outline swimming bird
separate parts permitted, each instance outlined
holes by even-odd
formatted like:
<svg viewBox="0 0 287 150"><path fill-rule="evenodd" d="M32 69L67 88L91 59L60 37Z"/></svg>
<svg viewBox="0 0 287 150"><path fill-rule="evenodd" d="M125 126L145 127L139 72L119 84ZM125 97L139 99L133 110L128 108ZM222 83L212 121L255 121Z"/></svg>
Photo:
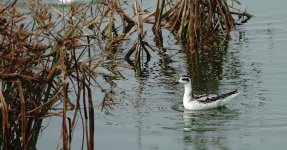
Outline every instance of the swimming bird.
<svg viewBox="0 0 287 150"><path fill-rule="evenodd" d="M61 3L59 4L65 5L69 5L75 3L87 3L88 4L92 2L95 2L95 0L57 0Z"/></svg>
<svg viewBox="0 0 287 150"><path fill-rule="evenodd" d="M70 4L74 2L74 0L59 0L59 1L62 2L60 3L65 5Z"/></svg>
<svg viewBox="0 0 287 150"><path fill-rule="evenodd" d="M67 5L71 5L73 3L79 3L83 1L81 0L57 0L61 3L59 4Z"/></svg>
<svg viewBox="0 0 287 150"><path fill-rule="evenodd" d="M192 84L191 79L186 75L182 75L184 76L181 76L178 82L184 84L185 91L184 92L183 101L183 105L185 109L192 110L197 110L210 109L220 107L225 105L232 99L238 95L240 93L236 90L232 91L231 92L220 95L196 95L192 93Z"/></svg>

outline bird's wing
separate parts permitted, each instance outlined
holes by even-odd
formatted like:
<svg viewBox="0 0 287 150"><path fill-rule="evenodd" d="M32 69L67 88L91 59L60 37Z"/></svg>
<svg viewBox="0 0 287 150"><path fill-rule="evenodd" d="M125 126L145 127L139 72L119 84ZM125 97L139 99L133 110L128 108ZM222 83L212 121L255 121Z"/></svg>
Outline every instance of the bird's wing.
<svg viewBox="0 0 287 150"><path fill-rule="evenodd" d="M202 103L210 103L219 99L217 98L220 96L216 95L212 94L214 95L203 95L200 97L196 99L198 101Z"/></svg>
<svg viewBox="0 0 287 150"><path fill-rule="evenodd" d="M214 102L218 100L223 99L229 96L238 92L239 91L235 90L231 92L225 94L219 95L208 96L197 99L197 101L201 102L202 103L209 103Z"/></svg>
<svg viewBox="0 0 287 150"><path fill-rule="evenodd" d="M208 98L219 96L215 94L192 94L192 97L196 99L204 99L208 97L210 97Z"/></svg>
<svg viewBox="0 0 287 150"><path fill-rule="evenodd" d="M192 97L195 99L202 99L203 100L207 98L210 98L218 96L219 95L213 94L192 94Z"/></svg>

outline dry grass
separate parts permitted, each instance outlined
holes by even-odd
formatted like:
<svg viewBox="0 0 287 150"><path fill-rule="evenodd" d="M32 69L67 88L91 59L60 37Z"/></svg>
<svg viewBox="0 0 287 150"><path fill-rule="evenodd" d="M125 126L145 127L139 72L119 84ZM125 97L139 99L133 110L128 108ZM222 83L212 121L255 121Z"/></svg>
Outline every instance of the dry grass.
<svg viewBox="0 0 287 150"><path fill-rule="evenodd" d="M77 119L84 114L83 120L84 128L87 132L83 132L87 149L94 149L94 106L91 91L91 85L95 84L91 79L98 75L93 69L100 65L101 60L91 56L91 45L86 40L95 34L88 35L84 33L85 25L87 22L91 22L92 18L88 18L83 22L79 19L87 14L75 13L76 12L87 12L88 7L76 7L72 5L69 10L65 12L58 8L52 8L48 5L41 5L30 0L26 10L18 11L13 3L2 5L1 10L6 9L0 14L1 24L0 44L1 52L0 59L1 61L0 70L1 86L1 109L2 113L1 118L3 122L1 129L4 131L2 135L1 149L35 149L43 118L50 116L62 116L62 130L61 132L63 149L70 149L70 145ZM63 108L58 111L51 111L55 104L60 102ZM68 111L74 112L73 115L68 117ZM89 63L82 63L86 59ZM28 20L33 22L27 23Z"/></svg>

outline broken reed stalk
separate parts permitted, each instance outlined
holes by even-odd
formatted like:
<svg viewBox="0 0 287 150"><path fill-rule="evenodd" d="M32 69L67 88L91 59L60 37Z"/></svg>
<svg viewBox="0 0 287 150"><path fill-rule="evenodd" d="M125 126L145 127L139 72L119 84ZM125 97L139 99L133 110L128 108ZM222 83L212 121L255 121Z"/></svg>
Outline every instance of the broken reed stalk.
<svg viewBox="0 0 287 150"><path fill-rule="evenodd" d="M152 29L156 39L161 39L158 41L162 41L161 28L162 17L163 11L165 4L165 0L161 0L158 0L157 3L157 5L156 10L154 15L155 17L155 23L153 25ZM160 1L161 1L161 5L160 2Z"/></svg>
<svg viewBox="0 0 287 150"><path fill-rule="evenodd" d="M155 22L153 26L153 30L154 32L159 30L160 28L161 21L162 17L163 10L165 2L165 0L161 0L163 1L159 0L157 0L157 5L155 15ZM160 2L160 1L161 1L161 5Z"/></svg>
<svg viewBox="0 0 287 150"><path fill-rule="evenodd" d="M26 111L25 101L23 89L21 82L21 81L17 80L19 81L16 81L16 82L18 89L19 93L20 105L20 121L21 131L22 141L21 145L22 149L27 149L26 140L27 135L26 134L26 113L25 109Z"/></svg>
<svg viewBox="0 0 287 150"><path fill-rule="evenodd" d="M66 65L64 64L65 60L65 54L66 56L65 48L60 48L59 51L60 54L59 58L60 68L61 72L59 76L60 82L61 85L62 83L63 91L62 89L63 100L63 104L62 121L62 125L61 132L63 143L63 149L66 150L70 149L70 143L69 136L70 138L69 132L66 121L67 119L66 114L67 116L67 110L69 98L68 97L68 82L66 79L67 73L66 69Z"/></svg>
<svg viewBox="0 0 287 150"><path fill-rule="evenodd" d="M1 142L2 142L0 147L2 148L0 149L6 150L11 149L11 147L9 143L9 136L10 138L9 129L9 120L8 113L9 113L6 101L6 99L5 99L3 94L1 90L0 93L0 108L1 114L0 118L1 122Z"/></svg>
<svg viewBox="0 0 287 150"><path fill-rule="evenodd" d="M137 19L136 20L137 41L127 53L125 56L125 61L126 59L128 63L135 67L137 74L140 75L141 73L141 60L143 56L143 51L144 51L146 55L146 59L147 63L149 61L151 56L147 48L147 47L153 50L151 46L145 41L144 40L144 33L143 24L142 11L139 4L137 0L133 0L133 7L135 15ZM130 57L134 52L134 61L132 62Z"/></svg>

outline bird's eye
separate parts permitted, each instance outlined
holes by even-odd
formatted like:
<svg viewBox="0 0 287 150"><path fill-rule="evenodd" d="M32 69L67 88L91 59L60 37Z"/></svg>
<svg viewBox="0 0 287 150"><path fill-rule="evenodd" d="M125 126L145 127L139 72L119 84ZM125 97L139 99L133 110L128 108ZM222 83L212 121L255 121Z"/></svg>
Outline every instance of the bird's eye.
<svg viewBox="0 0 287 150"><path fill-rule="evenodd" d="M182 78L183 81L189 81L189 78Z"/></svg>

